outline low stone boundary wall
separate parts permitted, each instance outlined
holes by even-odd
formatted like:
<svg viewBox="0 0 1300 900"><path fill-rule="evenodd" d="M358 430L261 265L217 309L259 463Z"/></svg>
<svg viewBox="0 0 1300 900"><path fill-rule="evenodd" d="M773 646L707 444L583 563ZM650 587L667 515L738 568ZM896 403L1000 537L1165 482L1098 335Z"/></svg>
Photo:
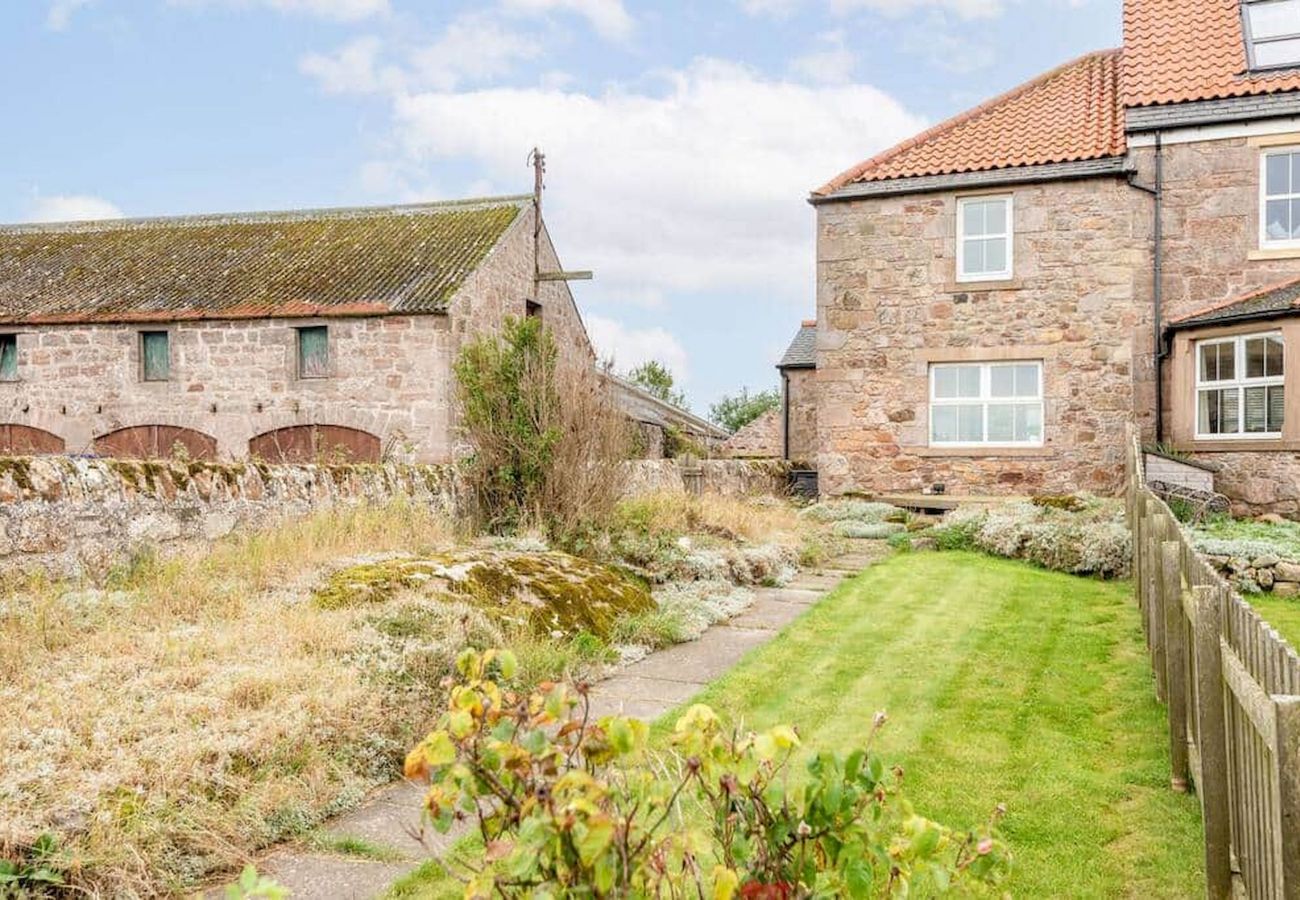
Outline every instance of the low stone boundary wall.
<svg viewBox="0 0 1300 900"><path fill-rule="evenodd" d="M1273 593L1280 597L1300 597L1300 564L1282 559L1272 553L1253 557L1213 555L1202 553L1202 558L1239 590L1248 593L1256 590Z"/></svg>
<svg viewBox="0 0 1300 900"><path fill-rule="evenodd" d="M720 494L726 496L769 495L783 496L788 493L789 464L779 460L725 459L696 460L692 459L662 459L658 460L635 460L627 463L629 475L627 493L633 495L665 490Z"/></svg>
<svg viewBox="0 0 1300 900"><path fill-rule="evenodd" d="M281 517L300 517L316 509L338 504L383 501L402 496L453 512L456 494L451 467L386 464L329 465L278 465L42 457L0 459L0 568L42 567L62 576L101 571L140 545L166 546L214 540L241 526L258 527Z"/></svg>

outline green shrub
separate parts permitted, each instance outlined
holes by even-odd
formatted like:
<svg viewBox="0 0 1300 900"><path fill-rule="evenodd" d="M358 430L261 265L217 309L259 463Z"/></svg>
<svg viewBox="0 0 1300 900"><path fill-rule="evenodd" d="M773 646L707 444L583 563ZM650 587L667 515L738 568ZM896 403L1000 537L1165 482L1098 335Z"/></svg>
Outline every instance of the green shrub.
<svg viewBox="0 0 1300 900"><path fill-rule="evenodd" d="M888 546L897 551L902 552L910 552L913 548L913 542L912 535L907 532L900 532L890 536L887 541Z"/></svg>
<svg viewBox="0 0 1300 900"><path fill-rule="evenodd" d="M853 539L884 539L906 531L906 526L898 523L880 522L868 522L851 519L837 521L832 529L837 536Z"/></svg>
<svg viewBox="0 0 1300 900"><path fill-rule="evenodd" d="M708 896L721 900L737 897L788 898L933 895L951 890L988 890L1003 879L1012 865L1008 849L991 833L1000 811L977 833L963 833L916 815L902 794L902 769L888 767L870 746L885 717L879 713L861 748L845 756L824 752L804 756L796 730L782 725L757 734L728 726L707 706L693 705L675 722L671 756L652 752L646 723L619 715L593 719L585 690L558 684L521 698L502 689L516 666L510 653L465 653L458 664L461 677L436 728L406 757L405 776L430 782L423 814L440 833L467 819L476 828L485 850L481 859L447 865L465 880L467 898ZM806 759L801 776L794 773L796 759Z"/></svg>

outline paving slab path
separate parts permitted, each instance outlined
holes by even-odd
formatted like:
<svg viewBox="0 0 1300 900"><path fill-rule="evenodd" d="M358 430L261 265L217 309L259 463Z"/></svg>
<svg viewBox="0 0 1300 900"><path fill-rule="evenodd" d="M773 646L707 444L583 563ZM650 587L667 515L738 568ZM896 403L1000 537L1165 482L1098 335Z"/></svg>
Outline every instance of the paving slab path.
<svg viewBox="0 0 1300 900"><path fill-rule="evenodd" d="M804 571L783 587L754 589L755 601L746 611L726 622L711 627L697 640L665 648L621 669L591 688L592 708L595 715L624 714L651 721L684 702L737 664L746 653L770 640L838 584L887 555L884 541L853 541L850 551L814 569ZM385 851L384 861L341 856L292 845L275 850L258 863L259 871L287 888L295 900L369 900L382 894L394 881L427 860L441 855L459 835L444 836L420 826L422 788L405 781L381 788L358 807L321 829L326 838L362 840Z"/></svg>

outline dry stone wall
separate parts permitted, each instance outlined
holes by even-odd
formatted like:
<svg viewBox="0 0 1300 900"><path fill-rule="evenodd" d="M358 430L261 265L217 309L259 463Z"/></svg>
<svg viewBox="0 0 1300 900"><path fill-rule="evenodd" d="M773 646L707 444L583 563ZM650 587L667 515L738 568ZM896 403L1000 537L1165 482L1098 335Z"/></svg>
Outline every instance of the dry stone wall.
<svg viewBox="0 0 1300 900"><path fill-rule="evenodd" d="M397 465L281 466L109 460L66 457L0 458L0 568L41 567L61 575L97 574L142 546L174 548L215 540L238 528L263 526L283 517L298 517L320 508L404 497L450 511L455 505L455 481L450 467Z"/></svg>

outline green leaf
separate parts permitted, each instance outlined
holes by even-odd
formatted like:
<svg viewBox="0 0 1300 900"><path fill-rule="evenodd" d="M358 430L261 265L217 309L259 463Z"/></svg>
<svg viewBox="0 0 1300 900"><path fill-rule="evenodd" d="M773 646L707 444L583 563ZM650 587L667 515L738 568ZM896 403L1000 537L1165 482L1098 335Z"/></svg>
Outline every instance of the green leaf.
<svg viewBox="0 0 1300 900"><path fill-rule="evenodd" d="M511 651L506 650L502 650L498 653L497 660L502 677L506 679L512 679L517 671L518 667L517 658Z"/></svg>
<svg viewBox="0 0 1300 900"><path fill-rule="evenodd" d="M574 843L583 864L591 867L597 858L601 856L612 843L614 832L614 824L607 819L595 819L590 821L577 823L574 827Z"/></svg>

